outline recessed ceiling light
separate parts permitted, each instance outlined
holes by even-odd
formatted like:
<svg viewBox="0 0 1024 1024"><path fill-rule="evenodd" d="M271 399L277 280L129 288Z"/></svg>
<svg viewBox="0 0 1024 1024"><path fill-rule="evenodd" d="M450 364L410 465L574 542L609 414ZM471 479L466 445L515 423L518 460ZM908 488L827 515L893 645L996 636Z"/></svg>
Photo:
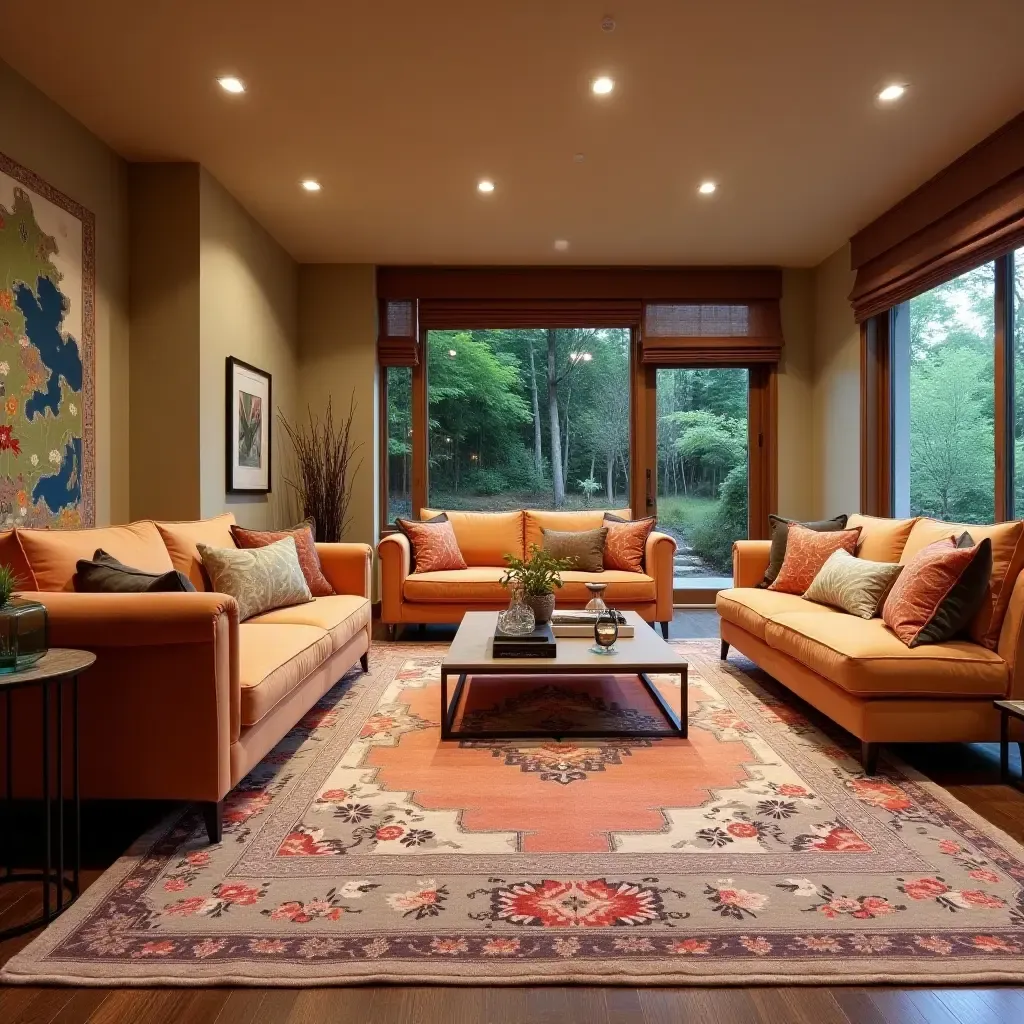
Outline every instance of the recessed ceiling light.
<svg viewBox="0 0 1024 1024"><path fill-rule="evenodd" d="M569 247L569 241L564 239L559 239L554 241L554 248L559 251L566 251Z"/></svg>
<svg viewBox="0 0 1024 1024"><path fill-rule="evenodd" d="M308 192L316 192L320 191L322 187L319 181L312 179L305 179L301 181L301 187Z"/></svg>
<svg viewBox="0 0 1024 1024"><path fill-rule="evenodd" d="M895 83L887 86L880 91L877 96L878 100L887 103L896 101L903 96L906 90L906 86Z"/></svg>
<svg viewBox="0 0 1024 1024"><path fill-rule="evenodd" d="M245 87L243 82L235 76L224 76L217 79L218 83L224 91L234 94L240 94L245 92Z"/></svg>
<svg viewBox="0 0 1024 1024"><path fill-rule="evenodd" d="M606 95L611 93L614 88L614 83L613 79L607 76L600 76L591 83L592 92L596 95Z"/></svg>
<svg viewBox="0 0 1024 1024"><path fill-rule="evenodd" d="M700 194L709 195L715 192L717 188L716 183L712 181L706 181L701 183L698 190Z"/></svg>
<svg viewBox="0 0 1024 1024"><path fill-rule="evenodd" d="M493 193L495 189L495 185L493 181L487 179L483 179L478 182L477 187L478 191L482 193Z"/></svg>

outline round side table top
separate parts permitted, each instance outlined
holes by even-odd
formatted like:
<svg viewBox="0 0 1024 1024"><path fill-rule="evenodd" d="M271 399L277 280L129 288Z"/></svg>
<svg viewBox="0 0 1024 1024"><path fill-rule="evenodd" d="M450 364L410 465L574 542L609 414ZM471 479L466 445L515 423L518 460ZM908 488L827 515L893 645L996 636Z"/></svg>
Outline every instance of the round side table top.
<svg viewBox="0 0 1024 1024"><path fill-rule="evenodd" d="M91 652L73 649L52 648L36 663L23 671L0 674L0 689L42 682L77 675L92 666L96 660L96 655Z"/></svg>

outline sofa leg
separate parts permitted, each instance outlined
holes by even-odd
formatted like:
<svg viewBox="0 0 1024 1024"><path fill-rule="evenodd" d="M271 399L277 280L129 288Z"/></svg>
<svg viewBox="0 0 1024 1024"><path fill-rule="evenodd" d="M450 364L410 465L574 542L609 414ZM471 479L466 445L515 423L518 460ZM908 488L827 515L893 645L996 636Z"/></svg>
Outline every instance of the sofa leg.
<svg viewBox="0 0 1024 1024"><path fill-rule="evenodd" d="M879 743L874 742L862 741L861 746L861 759L863 768L866 775L871 776L876 774Z"/></svg>
<svg viewBox="0 0 1024 1024"><path fill-rule="evenodd" d="M360 664L363 672L369 672L368 657L368 651L360 656Z"/></svg>
<svg viewBox="0 0 1024 1024"><path fill-rule="evenodd" d="M660 626L662 634L663 639L667 640L669 636L669 621L661 621Z"/></svg>
<svg viewBox="0 0 1024 1024"><path fill-rule="evenodd" d="M720 659L724 661L727 660L730 646L729 642L721 639L720 648Z"/></svg>
<svg viewBox="0 0 1024 1024"><path fill-rule="evenodd" d="M211 844L219 844L222 839L222 825L224 801L217 802L202 802L201 807L205 825L208 835Z"/></svg>
<svg viewBox="0 0 1024 1024"><path fill-rule="evenodd" d="M387 631L388 639L394 641L396 634L396 625L392 623L387 625Z"/></svg>

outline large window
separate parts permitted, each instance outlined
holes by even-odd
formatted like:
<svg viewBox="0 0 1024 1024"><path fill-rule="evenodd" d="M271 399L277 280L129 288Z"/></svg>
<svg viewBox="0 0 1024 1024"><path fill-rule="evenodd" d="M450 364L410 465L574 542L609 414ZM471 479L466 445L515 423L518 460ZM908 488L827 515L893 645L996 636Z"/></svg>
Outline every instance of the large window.
<svg viewBox="0 0 1024 1024"><path fill-rule="evenodd" d="M732 543L748 535L748 413L749 371L744 368L695 369L667 368L657 370L657 505L659 528L675 536L678 546L675 564L675 590L732 586Z"/></svg>
<svg viewBox="0 0 1024 1024"><path fill-rule="evenodd" d="M569 508L629 506L630 458L630 331L625 328L567 328L559 329L431 330L426 333L426 385L428 420L428 506L436 508L496 511L520 508Z"/></svg>
<svg viewBox="0 0 1024 1024"><path fill-rule="evenodd" d="M1011 514L1019 518L1024 516L1024 247L1012 254L1010 266L1006 275L1010 292L1008 306L1012 336L1014 397L1013 432L1014 478L1014 509Z"/></svg>
<svg viewBox="0 0 1024 1024"><path fill-rule="evenodd" d="M995 344L995 266L989 262L916 297L896 309L894 317L894 455L895 477L894 500L897 514L925 515L947 520L983 523L995 520L995 416L994 361Z"/></svg>

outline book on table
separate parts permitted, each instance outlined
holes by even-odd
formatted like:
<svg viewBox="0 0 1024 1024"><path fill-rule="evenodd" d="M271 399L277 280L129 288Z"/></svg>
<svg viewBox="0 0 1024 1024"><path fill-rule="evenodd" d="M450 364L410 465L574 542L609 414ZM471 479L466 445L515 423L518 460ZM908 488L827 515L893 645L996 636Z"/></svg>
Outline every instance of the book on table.
<svg viewBox="0 0 1024 1024"><path fill-rule="evenodd" d="M578 638L593 638L593 631L598 612L583 610L557 610L552 614L551 625L555 637ZM634 637L634 627L626 622L625 618L621 613L616 611L615 615L619 624L619 637L624 639Z"/></svg>
<svg viewBox="0 0 1024 1024"><path fill-rule="evenodd" d="M510 658L539 657L553 658L556 654L556 642L552 627L548 624L536 625L531 633L522 635L506 634L496 629L492 642L492 654L494 658L506 657Z"/></svg>

